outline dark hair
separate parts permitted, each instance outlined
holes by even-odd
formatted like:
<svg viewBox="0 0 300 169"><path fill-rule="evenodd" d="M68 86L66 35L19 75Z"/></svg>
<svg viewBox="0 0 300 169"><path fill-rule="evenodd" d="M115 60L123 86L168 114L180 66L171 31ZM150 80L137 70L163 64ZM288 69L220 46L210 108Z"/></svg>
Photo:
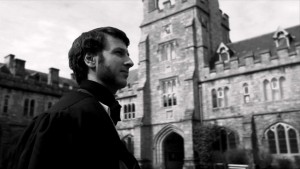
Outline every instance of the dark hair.
<svg viewBox="0 0 300 169"><path fill-rule="evenodd" d="M107 41L105 36L109 35L115 38L117 38L123 41L127 47L129 46L130 42L128 38L124 32L116 28L112 27L100 27L102 28L97 28L87 32L82 33L73 43L71 49L70 49L68 54L69 62L69 66L73 71L77 82L79 85L82 81L87 79L88 68L86 64L84 62L84 58L86 54L90 54L95 55L102 51L106 46Z"/></svg>

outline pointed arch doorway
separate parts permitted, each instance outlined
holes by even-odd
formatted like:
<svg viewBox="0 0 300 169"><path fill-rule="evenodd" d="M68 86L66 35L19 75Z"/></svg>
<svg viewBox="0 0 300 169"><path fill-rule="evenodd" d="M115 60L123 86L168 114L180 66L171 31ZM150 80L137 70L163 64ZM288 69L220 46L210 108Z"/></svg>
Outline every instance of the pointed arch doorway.
<svg viewBox="0 0 300 169"><path fill-rule="evenodd" d="M173 132L166 136L166 137L163 142L163 154L165 169L181 169L183 168L184 160L184 141L182 137L178 134L174 132Z"/></svg>

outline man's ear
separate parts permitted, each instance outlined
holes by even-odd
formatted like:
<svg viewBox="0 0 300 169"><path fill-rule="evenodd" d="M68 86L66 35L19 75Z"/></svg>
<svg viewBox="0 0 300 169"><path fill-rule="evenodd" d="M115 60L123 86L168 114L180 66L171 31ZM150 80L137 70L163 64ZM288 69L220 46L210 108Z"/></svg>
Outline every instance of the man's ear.
<svg viewBox="0 0 300 169"><path fill-rule="evenodd" d="M84 58L84 61L87 66L91 68L95 68L96 66L96 57L94 55L90 54L86 54Z"/></svg>

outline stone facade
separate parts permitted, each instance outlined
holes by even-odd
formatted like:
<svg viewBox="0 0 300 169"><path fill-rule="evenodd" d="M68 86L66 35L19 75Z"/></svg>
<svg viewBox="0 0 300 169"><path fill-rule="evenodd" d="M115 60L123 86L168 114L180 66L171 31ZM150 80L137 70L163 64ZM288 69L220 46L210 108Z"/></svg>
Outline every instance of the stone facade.
<svg viewBox="0 0 300 169"><path fill-rule="evenodd" d="M296 163L300 155L299 100L300 80L298 74L300 67L300 26L284 29L280 28L272 33L235 43L230 41L229 32L229 17L220 10L217 0L144 0L144 18L141 25L141 39L139 45L139 66L135 73L136 78L130 89L126 88L118 93L120 103L134 103L136 107L134 118L124 120L117 125L121 138L131 137L131 143L125 143L134 145L134 153L144 168L196 168L193 133L197 126L205 124L215 124L224 128L229 133L233 133L235 148L253 150L250 161L258 163L257 158L262 151L270 151L267 132L279 126L285 126L286 135L289 128L293 128L296 133L296 144L292 144L296 152L292 153L291 146L286 154L278 152L279 146L277 142L277 153L272 153L274 158L287 158ZM175 151L166 144L171 138L179 142L182 137L184 151ZM181 145L173 145L179 150ZM229 140L227 145L225 149L229 149ZM122 116L126 111L122 109Z"/></svg>
<svg viewBox="0 0 300 169"><path fill-rule="evenodd" d="M222 127L226 132L220 151L236 148L251 150L251 162L258 163L260 152L270 152L274 158L288 158L296 164L300 154L300 98L300 78L298 74L300 67L300 26L293 27L284 29L280 28L272 33L238 42L231 42L229 35L229 17L219 9L218 0L143 0L144 8L144 18L141 24L141 37L139 45L139 68L131 71L128 80L128 86L117 92L117 98L122 106L121 113L122 121L118 123L117 128L121 138L140 163L143 169L157 168L168 169L187 168L192 169L197 167L195 146L193 134L195 129L199 126L207 124L214 124ZM14 136L10 133L21 130L33 116L47 109L49 102L55 103L64 92L71 90L70 86L76 87L75 82L70 79L59 78L57 69L51 68L48 76L42 73L25 69L25 61L15 59L13 55L7 55L4 64L0 64L0 105L1 111L0 126L0 153L5 154L8 140ZM32 117L24 116L24 105L25 99L36 100ZM284 130L285 142L279 141L278 137L282 134ZM10 111L2 112L7 104ZM4 101L9 94L9 103ZM272 140L272 133L277 139Z"/></svg>
<svg viewBox="0 0 300 169"><path fill-rule="evenodd" d="M76 88L76 82L73 80L59 77L59 70L51 67L48 74L31 70L25 69L25 61L16 58L11 54L5 57L5 63L0 63L0 162L0 168L4 167L5 157L7 156L8 150L13 142L17 140L17 136L21 133L33 117L44 112L57 102L63 94Z"/></svg>

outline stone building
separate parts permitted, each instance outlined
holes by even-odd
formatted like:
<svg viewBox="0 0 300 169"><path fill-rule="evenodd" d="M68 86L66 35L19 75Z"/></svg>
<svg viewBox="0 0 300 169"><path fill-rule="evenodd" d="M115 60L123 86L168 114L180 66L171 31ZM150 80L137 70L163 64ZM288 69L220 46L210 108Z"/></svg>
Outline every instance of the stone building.
<svg viewBox="0 0 300 169"><path fill-rule="evenodd" d="M59 77L59 70L55 68L49 68L49 72L48 74L32 70L26 69L24 60L18 59L13 55L11 54L4 57L4 63L0 63L0 169L5 157L10 146L16 139L20 132L25 128L32 118L50 108L62 95L62 94L70 91L77 87L75 80Z"/></svg>
<svg viewBox="0 0 300 169"><path fill-rule="evenodd" d="M143 0L144 8L143 20L140 27L142 32L139 47L139 67L130 75L131 82L128 86L117 93L119 101L122 105L122 121L117 126L121 137L140 162L143 168L164 168L168 169L185 168L196 168L193 133L195 128L202 124L215 124L223 128L219 149L223 151L237 148L254 150L251 158L255 161L260 152L269 152L275 158L287 158L296 164L300 159L300 75L300 25L288 28L274 28L274 32L237 42L231 42L229 34L229 17L219 9L218 0Z"/></svg>
<svg viewBox="0 0 300 169"><path fill-rule="evenodd" d="M203 124L214 124L222 127L219 150L224 151L237 148L243 148L253 150L253 160L261 152L266 151L272 154L274 158L288 158L296 164L300 156L300 75L300 25L288 28L274 28L274 32L237 42L231 42L230 37L229 17L219 9L218 0L143 0L144 10L141 26L141 37L139 45L139 68L131 71L128 86L117 92L117 97L122 107L121 117L122 121L118 123L117 128L121 138L140 163L143 168L161 168L165 169L196 168L196 154L194 146L194 129ZM31 117L38 113L42 112L56 102L61 95L76 86L73 80L58 77L58 69L50 68L48 76L43 73L25 69L25 60L15 59L12 54L5 57L5 63L0 65L0 108L1 112L0 131L0 152L5 152L6 136L16 131L21 130Z"/></svg>

